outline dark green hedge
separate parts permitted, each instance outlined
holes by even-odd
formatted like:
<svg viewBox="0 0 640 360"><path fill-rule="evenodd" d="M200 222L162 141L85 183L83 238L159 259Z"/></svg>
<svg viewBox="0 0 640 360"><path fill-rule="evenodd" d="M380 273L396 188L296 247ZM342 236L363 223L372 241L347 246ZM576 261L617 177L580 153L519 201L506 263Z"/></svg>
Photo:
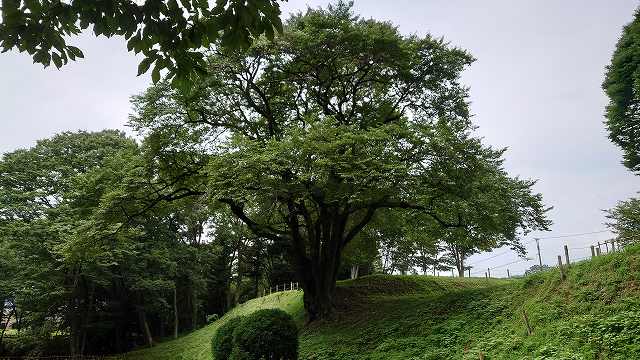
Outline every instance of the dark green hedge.
<svg viewBox="0 0 640 360"><path fill-rule="evenodd" d="M219 328L215 334L212 339L212 351L214 360L226 360L230 359L231 354L233 347L233 339L234 331L239 324L243 321L243 317L237 317L230 319Z"/></svg>
<svg viewBox="0 0 640 360"><path fill-rule="evenodd" d="M298 329L292 317L284 311L276 309L260 310L242 318L231 319L218 330L212 341L214 360L298 360Z"/></svg>

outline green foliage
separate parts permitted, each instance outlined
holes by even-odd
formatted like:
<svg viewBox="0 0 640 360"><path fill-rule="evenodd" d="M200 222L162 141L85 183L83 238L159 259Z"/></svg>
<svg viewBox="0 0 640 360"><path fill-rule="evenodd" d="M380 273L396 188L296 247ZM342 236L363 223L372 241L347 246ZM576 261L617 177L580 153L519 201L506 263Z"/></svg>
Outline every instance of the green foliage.
<svg viewBox="0 0 640 360"><path fill-rule="evenodd" d="M625 26L612 57L611 62L608 66L606 75L603 84L603 88L610 99L606 109L606 123L610 139L623 149L624 165L636 172L640 170L640 129L639 125L640 103L640 12L636 11L633 21Z"/></svg>
<svg viewBox="0 0 640 360"><path fill-rule="evenodd" d="M213 355L211 345L212 339L219 327L224 324L230 319L250 314L261 309L279 308L294 316L296 323L301 325L303 320L302 294L299 292L287 292L283 293L279 293L248 301L232 309L219 320L208 326L185 335L177 340L164 342L158 344L152 348L138 350L127 354L127 359L139 360L156 359L162 359L173 360L177 359L192 360L211 360Z"/></svg>
<svg viewBox="0 0 640 360"><path fill-rule="evenodd" d="M207 301L209 284L219 284L219 278L229 278L228 272L213 270L218 262L228 262L228 254L220 251L217 243L202 244L203 224L210 216L197 199L182 199L169 204L157 199L153 189L161 180L160 173L146 163L141 147L118 131L107 130L95 133L65 133L40 141L32 148L5 154L0 163L0 270L12 275L0 278L0 301L15 306L22 327L27 331L39 334L60 333L70 344L65 350L79 351L80 339L86 336L85 352L105 352L126 351L132 342L140 336L134 331L143 327L144 319L149 319L151 337L174 330L177 315L178 331L191 330L206 322L204 314L225 311L224 307ZM223 286L215 296L222 292L225 299L227 288ZM43 342L53 341L47 336L40 336ZM147 213L151 203L154 211Z"/></svg>
<svg viewBox="0 0 640 360"><path fill-rule="evenodd" d="M619 202L614 208L607 211L607 219L610 221L606 224L611 230L617 234L617 240L620 245L626 245L636 243L640 240L640 199L632 198L631 199Z"/></svg>
<svg viewBox="0 0 640 360"><path fill-rule="evenodd" d="M284 311L277 309L264 309L251 314L245 317L235 329L233 335L233 351L231 359L238 360L242 359L251 360L269 359L298 360L298 329L292 317Z"/></svg>
<svg viewBox="0 0 640 360"><path fill-rule="evenodd" d="M213 360L227 360L230 358L233 348L234 332L236 328L238 328L244 319L245 318L240 316L230 319L228 319L226 323L219 327L214 336L211 343L213 356Z"/></svg>
<svg viewBox="0 0 640 360"><path fill-rule="evenodd" d="M85 56L80 49L67 43L67 37L78 34L92 25L95 36L123 36L127 42L127 49L136 53L142 53L144 57L138 68L138 74L146 73L153 65L152 78L155 83L160 79L160 70L167 69L169 78L175 77L175 84L187 86L197 74L205 71L202 49L207 48L214 43L230 48L245 48L262 35L273 40L275 31L282 32L278 0L228 0L216 1L214 6L210 6L208 1L194 0L171 0L138 2L131 0L119 1L113 0L96 2L39 0L29 1L3 0L1 4L2 21L0 25L0 47L5 51L16 49L32 56L34 61L47 67L52 63L59 68L68 62Z"/></svg>
<svg viewBox="0 0 640 360"><path fill-rule="evenodd" d="M303 327L300 336L300 358L309 360L358 359L439 359L476 360L480 351L489 359L611 359L618 360L639 358L638 337L640 333L639 302L640 264L640 246L631 246L622 251L572 265L564 282L560 282L558 269L552 269L519 279L504 280L477 278L468 279L422 276L369 276L339 283L341 309L336 319ZM200 343L188 336L183 339L158 345L159 349L152 349L130 354L136 360L180 358L181 350L190 351L195 347L209 349L209 339L201 339ZM299 293L288 293L279 300L277 295L255 300L236 310L244 314L255 310L262 301L265 307L279 306L302 317L302 298ZM528 336L522 314L525 310L534 333ZM192 351L189 359L210 359L210 355L195 356ZM171 355L162 355L168 347L174 350Z"/></svg>
<svg viewBox="0 0 640 360"><path fill-rule="evenodd" d="M502 166L503 150L492 149L474 135L467 102L468 90L460 84L460 73L474 60L470 54L432 36L405 36L389 23L359 18L344 1L324 9L310 9L287 20L284 32L271 43L257 41L244 51L212 53L208 60L209 75L187 91L177 91L161 83L134 99L135 113L131 120L133 127L159 144L166 140L180 155L196 153L196 160L207 159L207 166L194 172L198 178L206 178L206 192L210 200L226 206L257 236L295 249L292 265L307 292L310 319L331 313L330 303L343 249L384 210L400 214L420 214L423 225L435 227L467 227L481 238L513 240L532 229L544 229L547 224L540 194L532 193L533 182L509 177ZM153 147L161 155L166 147ZM312 289L325 289L314 295Z"/></svg>
<svg viewBox="0 0 640 360"><path fill-rule="evenodd" d="M607 358L623 358L632 354L640 354L640 311L635 310L633 311L623 311L614 315L608 315L604 317L593 315L583 317L572 335L585 340L585 345L590 347L598 354Z"/></svg>
<svg viewBox="0 0 640 360"><path fill-rule="evenodd" d="M551 269L552 268L547 265L541 265L543 266L538 265L534 265L525 271L525 275L531 275L539 272L546 271Z"/></svg>

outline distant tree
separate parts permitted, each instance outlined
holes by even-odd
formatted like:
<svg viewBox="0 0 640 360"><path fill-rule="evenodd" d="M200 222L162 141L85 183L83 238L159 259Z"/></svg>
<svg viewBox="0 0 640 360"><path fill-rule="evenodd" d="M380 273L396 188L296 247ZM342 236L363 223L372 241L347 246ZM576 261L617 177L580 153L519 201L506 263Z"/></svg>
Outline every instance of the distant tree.
<svg viewBox="0 0 640 360"><path fill-rule="evenodd" d="M525 276L544 271L551 269L548 265L541 265L543 266L538 265L534 265L525 271Z"/></svg>
<svg viewBox="0 0 640 360"><path fill-rule="evenodd" d="M275 31L281 31L280 10L278 0L218 0L213 7L209 1L191 0L149 0L142 2L131 0L83 1L36 0L32 1L2 0L0 7L1 18L0 27L0 47L5 51L13 49L29 53L35 62L48 66L52 63L59 68L68 62L84 56L80 49L67 43L67 37L78 34L91 25L96 36L102 35L106 37L121 36L127 41L127 50L142 54L144 58L138 69L139 74L145 73L155 63L152 73L154 82L160 79L160 71L164 69L179 82L186 83L197 73L205 71L205 63L202 51L215 42L229 48L248 47L251 42L263 34L272 40Z"/></svg>
<svg viewBox="0 0 640 360"><path fill-rule="evenodd" d="M343 256L344 259L343 266L348 269L348 275L350 279L354 279L361 275L370 273L378 255L378 242L369 238L367 232L362 232L348 245L345 248Z"/></svg>
<svg viewBox="0 0 640 360"><path fill-rule="evenodd" d="M413 265L421 270L422 274L425 275L431 272L432 275L435 275L437 271L442 271L444 270L440 254L443 250L443 249L440 243L431 238L429 239L424 239L415 243L415 252L413 256Z"/></svg>
<svg viewBox="0 0 640 360"><path fill-rule="evenodd" d="M0 300L11 305L14 318L35 334L41 334L45 342L53 331L69 338L70 354L102 353L126 350L143 335L145 343L153 344L155 338L193 329L204 323L209 294L207 286L228 275L215 267L226 254L204 240L202 234L211 216L208 207L203 208L200 197L173 197L173 201L158 201L157 194L167 182L161 180L172 168L159 169L159 162L147 160L140 146L119 131L108 130L95 133L64 133L38 142L34 147L4 154L0 163L0 270L10 275L0 278Z"/></svg>
<svg viewBox="0 0 640 360"><path fill-rule="evenodd" d="M635 172L640 171L640 55L640 12L636 11L633 21L625 26L612 57L611 62L608 66L604 81L602 86L609 98L609 103L606 109L606 125L609 132L609 138L623 150L624 165Z"/></svg>
<svg viewBox="0 0 640 360"><path fill-rule="evenodd" d="M632 198L628 200L619 202L614 208L606 211L608 222L606 225L616 234L618 243L622 245L626 245L640 242L640 199L636 198Z"/></svg>
<svg viewBox="0 0 640 360"><path fill-rule="evenodd" d="M510 177L503 166L505 149L495 149L486 148L481 150L483 158L492 166L475 167L473 176L467 176L465 172L469 160L464 157L454 158L441 165L445 173L454 175L456 187L465 194L450 203L450 212L460 219L463 225L455 228L424 227L423 232L428 236L439 240L448 254L448 263L457 270L459 276L463 278L466 268L465 261L469 256L484 251L490 251L498 247L509 246L522 257L527 252L521 242L523 236L534 230L546 231L551 223L546 216L550 208L544 206L542 195L533 190L536 181ZM470 204L484 204L484 210L479 212Z"/></svg>
<svg viewBox="0 0 640 360"><path fill-rule="evenodd" d="M78 223L70 219L69 203L77 187L78 178L102 166L110 157L121 151L135 147L135 143L117 131L104 131L96 133L63 133L37 143L33 148L4 154L0 162L0 243L11 250L4 256L12 256L17 271L11 272L11 280L17 284L29 284L29 286L15 286L11 295L22 318L27 318L31 324L59 329L72 329L72 351L80 351L79 331L85 308L79 306L81 297L89 297L88 291L81 295L81 288L87 290L85 281L78 281L82 275L96 275L84 270L79 262L73 261L66 251L74 244L74 237L69 235L77 230ZM80 207L85 204L78 203L76 214L82 214Z"/></svg>

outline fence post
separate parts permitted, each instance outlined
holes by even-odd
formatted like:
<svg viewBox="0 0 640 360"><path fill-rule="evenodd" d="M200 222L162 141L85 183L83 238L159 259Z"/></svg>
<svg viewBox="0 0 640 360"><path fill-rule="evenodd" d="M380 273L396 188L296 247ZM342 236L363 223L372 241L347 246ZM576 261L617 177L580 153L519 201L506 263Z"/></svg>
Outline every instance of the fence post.
<svg viewBox="0 0 640 360"><path fill-rule="evenodd" d="M562 263L562 259L561 255L558 255L558 261L559 271L560 269L561 280L564 281L566 277L565 273L564 272L563 264Z"/></svg>
<svg viewBox="0 0 640 360"><path fill-rule="evenodd" d="M485 272L485 278L488 279L487 272Z"/></svg>
<svg viewBox="0 0 640 360"><path fill-rule="evenodd" d="M566 245L564 245L565 258L566 262L567 268L570 266L570 262L568 246Z"/></svg>
<svg viewBox="0 0 640 360"><path fill-rule="evenodd" d="M597 244L597 253L600 253L602 251L601 248L601 244L599 241Z"/></svg>
<svg viewBox="0 0 640 360"><path fill-rule="evenodd" d="M525 324L527 328L527 333L529 336L532 335L532 331L533 332L529 322L529 320L525 309L523 309L523 316L525 323Z"/></svg>
<svg viewBox="0 0 640 360"><path fill-rule="evenodd" d="M596 247L596 254L597 256L601 256L601 250L599 246L597 249Z"/></svg>
<svg viewBox="0 0 640 360"><path fill-rule="evenodd" d="M471 270L470 272L471 268L469 266L468 271L468 278L472 277L471 276Z"/></svg>
<svg viewBox="0 0 640 360"><path fill-rule="evenodd" d="M590 246L592 258L596 256L595 249L596 248L592 245Z"/></svg>
<svg viewBox="0 0 640 360"><path fill-rule="evenodd" d="M607 241L604 241L604 242L606 253L609 253L609 249Z"/></svg>
<svg viewBox="0 0 640 360"><path fill-rule="evenodd" d="M615 246L614 240L612 238L611 243L611 248L612 252L615 252L616 251Z"/></svg>
<svg viewBox="0 0 640 360"><path fill-rule="evenodd" d="M488 268L488 277L490 278L491 277L490 268Z"/></svg>
<svg viewBox="0 0 640 360"><path fill-rule="evenodd" d="M510 278L510 273L508 268L507 271L507 277Z"/></svg>

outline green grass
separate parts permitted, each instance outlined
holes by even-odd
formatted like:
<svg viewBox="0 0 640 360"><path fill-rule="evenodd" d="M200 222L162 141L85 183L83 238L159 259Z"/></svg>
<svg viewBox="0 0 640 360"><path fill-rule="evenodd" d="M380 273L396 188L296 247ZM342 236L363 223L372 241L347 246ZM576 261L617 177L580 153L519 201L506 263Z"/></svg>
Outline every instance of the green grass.
<svg viewBox="0 0 640 360"><path fill-rule="evenodd" d="M151 348L143 349L126 354L126 359L153 360L158 359L185 360L212 359L210 344L213 336L218 327L227 321L237 316L251 313L259 309L274 308L280 308L295 316L299 324L303 323L302 293L297 291L287 291L273 294L260 298L251 300L233 309L220 319L205 327L183 336L175 340L167 341L159 344Z"/></svg>
<svg viewBox="0 0 640 360"><path fill-rule="evenodd" d="M574 265L569 269L567 281L561 282L557 269L515 280L464 279L423 276L371 276L339 283L337 299L337 313L335 319L302 327L300 341L301 359L416 359L478 359L481 351L487 359L640 359L640 247L633 247L622 253L612 254ZM209 347L211 337L221 324L234 316L263 308L278 307L294 315L301 326L303 314L301 292L285 292L250 301L240 306L214 324L176 340L160 344L153 348L130 353L127 358L144 360L159 359L210 360L211 356ZM522 312L527 314L533 332L529 336Z"/></svg>

